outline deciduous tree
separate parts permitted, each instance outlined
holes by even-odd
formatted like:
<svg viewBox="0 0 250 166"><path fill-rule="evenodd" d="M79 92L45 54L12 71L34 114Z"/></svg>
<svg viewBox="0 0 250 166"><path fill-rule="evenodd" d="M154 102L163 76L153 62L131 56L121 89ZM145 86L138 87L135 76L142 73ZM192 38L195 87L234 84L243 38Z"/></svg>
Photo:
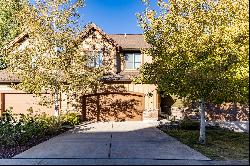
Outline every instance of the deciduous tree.
<svg viewBox="0 0 250 166"><path fill-rule="evenodd" d="M15 16L19 11L19 9L20 11L24 2L25 4L25 0L0 0L0 69L4 69L6 66L6 65L3 60L2 56L4 56L4 49L3 51L4 46L14 38L20 33L19 25L18 21Z"/></svg>
<svg viewBox="0 0 250 166"><path fill-rule="evenodd" d="M28 37L26 41L9 48L7 57L8 69L9 70L17 75L21 82L20 84L14 86L14 87L34 94L49 93L54 96L55 113L59 115L58 99L59 92L65 92L68 94L73 94L68 98L72 105L79 94L89 93L100 84L100 78L104 72L105 66L93 68L89 65L93 59L97 56L98 50L94 49L95 45L94 40L90 41L88 45L93 46L91 50L84 50L81 46L82 39L78 36L81 29L80 24L80 17L78 10L84 6L83 0L36 0L34 5L28 4L16 16L20 22L23 32L27 31Z"/></svg>
<svg viewBox="0 0 250 166"><path fill-rule="evenodd" d="M221 1L215 0L169 0L166 2L159 0L158 2L159 12L152 10L148 1L145 1L146 9L144 13L138 14L138 19L146 40L151 46L151 48L143 51L153 57L153 63L144 65L141 70L141 76L138 81L157 84L158 90L165 93L165 95L175 95L193 100L200 100L201 104L200 116L201 122L199 139L201 143L205 143L205 103L239 102L248 103L249 66L248 65L249 61L248 57L249 49L249 0L225 0Z"/></svg>

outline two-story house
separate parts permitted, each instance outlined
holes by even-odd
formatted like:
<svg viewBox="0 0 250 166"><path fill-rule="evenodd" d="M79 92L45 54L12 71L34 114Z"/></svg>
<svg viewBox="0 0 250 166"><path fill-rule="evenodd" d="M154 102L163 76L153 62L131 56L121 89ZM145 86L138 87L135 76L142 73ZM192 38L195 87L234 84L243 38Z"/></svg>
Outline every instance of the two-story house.
<svg viewBox="0 0 250 166"><path fill-rule="evenodd" d="M92 65L97 66L102 65L102 60L106 58L101 49L104 45L109 47L111 51L107 56L108 56L110 62L112 75L105 78L104 83L108 85L108 90L82 96L80 113L84 119L103 121L113 121L135 120L139 121L146 120L157 120L158 118L160 103L160 96L157 91L155 85L149 84L134 84L131 78L139 74L138 68L145 62L151 63L152 58L141 53L141 49L150 47L145 41L143 35L139 34L107 34L94 24L92 23L86 26L80 35L81 45L82 48L88 48L88 41L93 40L93 36L99 45L100 49L99 55ZM54 114L53 108L48 108L37 104L37 99L31 94L16 90L9 87L10 83L18 83L19 81L12 73L8 73L5 69L0 72L0 96L1 112L9 107L13 107L13 113L26 113L28 108L32 107L36 112L45 112L51 115ZM70 106L67 101L67 94L60 94L61 99L60 102L60 111L65 112L70 110ZM27 33L23 33L14 40L11 44L20 43L25 43L28 37Z"/></svg>

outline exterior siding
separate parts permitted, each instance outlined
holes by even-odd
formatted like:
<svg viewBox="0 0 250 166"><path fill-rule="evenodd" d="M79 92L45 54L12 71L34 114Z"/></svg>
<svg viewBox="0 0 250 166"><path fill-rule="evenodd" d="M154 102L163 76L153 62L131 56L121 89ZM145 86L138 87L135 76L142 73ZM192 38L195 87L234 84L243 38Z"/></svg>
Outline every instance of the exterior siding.
<svg viewBox="0 0 250 166"><path fill-rule="evenodd" d="M66 93L61 93L61 105L60 103L62 112L66 112L68 110L68 106L67 101L68 103L67 98L67 97Z"/></svg>
<svg viewBox="0 0 250 166"><path fill-rule="evenodd" d="M112 72L116 72L116 56L117 52L116 51L116 47L112 45L112 44L107 41L104 41L103 36L100 32L96 31L94 31L94 32L85 38L83 40L79 47L82 51L84 54L84 51L89 50L87 51L92 51L93 49L92 50L93 45L94 45L96 49L102 50L104 47L106 51L107 49L108 51L109 52L104 51L103 60L106 64L106 66L110 67L110 71ZM95 38L94 41L93 43L93 38Z"/></svg>
<svg viewBox="0 0 250 166"><path fill-rule="evenodd" d="M145 108L143 115L143 120L158 120L159 108L158 94L156 88L156 86L151 84L136 84L130 83L132 84L123 84L126 90L131 92L135 92L142 93L146 96L144 97L145 103L143 104L145 104L144 108ZM149 95L149 93L152 93L152 96Z"/></svg>

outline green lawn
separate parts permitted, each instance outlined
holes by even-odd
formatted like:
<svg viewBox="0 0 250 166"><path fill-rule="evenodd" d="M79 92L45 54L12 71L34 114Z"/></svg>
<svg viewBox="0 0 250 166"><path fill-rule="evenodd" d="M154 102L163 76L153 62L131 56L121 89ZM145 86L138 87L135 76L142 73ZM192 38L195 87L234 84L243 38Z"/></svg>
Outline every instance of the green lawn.
<svg viewBox="0 0 250 166"><path fill-rule="evenodd" d="M207 129L206 134L206 141L207 141L206 145L202 145L198 143L199 134L199 130L168 130L160 128L163 131L169 135L176 138L181 142L187 145L200 152L206 156L212 159L217 160L249 160L249 134L245 133L239 133L223 129Z"/></svg>

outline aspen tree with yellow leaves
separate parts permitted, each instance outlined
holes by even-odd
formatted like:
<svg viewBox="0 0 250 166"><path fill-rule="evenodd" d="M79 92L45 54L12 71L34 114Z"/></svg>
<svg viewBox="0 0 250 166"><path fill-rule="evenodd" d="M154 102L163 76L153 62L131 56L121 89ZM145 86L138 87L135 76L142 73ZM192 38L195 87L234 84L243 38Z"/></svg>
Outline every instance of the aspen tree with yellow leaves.
<svg viewBox="0 0 250 166"><path fill-rule="evenodd" d="M143 31L145 39L152 47L143 52L153 57L153 63L144 65L141 69L141 76L137 78L136 82L142 82L153 83L158 86L158 90L166 95L174 95L200 101L200 136L199 140L201 144L205 144L205 103L212 103L233 102L248 103L249 86L249 61L248 57L249 51L249 0L169 0L166 2L162 0L158 0L158 12L152 10L149 1L144 1L146 8L144 12L137 15L140 26Z"/></svg>
<svg viewBox="0 0 250 166"><path fill-rule="evenodd" d="M59 94L65 92L68 96L68 102L72 102L72 105L76 105L76 100L79 99L82 94L90 93L101 84L101 78L106 70L106 66L91 67L90 64L97 54L98 50L85 50L79 47L82 41L79 35L82 30L80 16L78 10L84 6L84 0L35 0L35 4L26 3L20 11L15 15L20 24L22 34L23 33L27 33L28 38L25 42L17 43L13 46L8 46L6 59L7 63L7 69L16 75L20 81L18 85L13 85L14 88L22 90L26 92L39 95L42 93L48 93L53 96L53 100L48 101L46 97L46 102L54 105L55 114L59 116ZM94 47L94 40L88 43Z"/></svg>

